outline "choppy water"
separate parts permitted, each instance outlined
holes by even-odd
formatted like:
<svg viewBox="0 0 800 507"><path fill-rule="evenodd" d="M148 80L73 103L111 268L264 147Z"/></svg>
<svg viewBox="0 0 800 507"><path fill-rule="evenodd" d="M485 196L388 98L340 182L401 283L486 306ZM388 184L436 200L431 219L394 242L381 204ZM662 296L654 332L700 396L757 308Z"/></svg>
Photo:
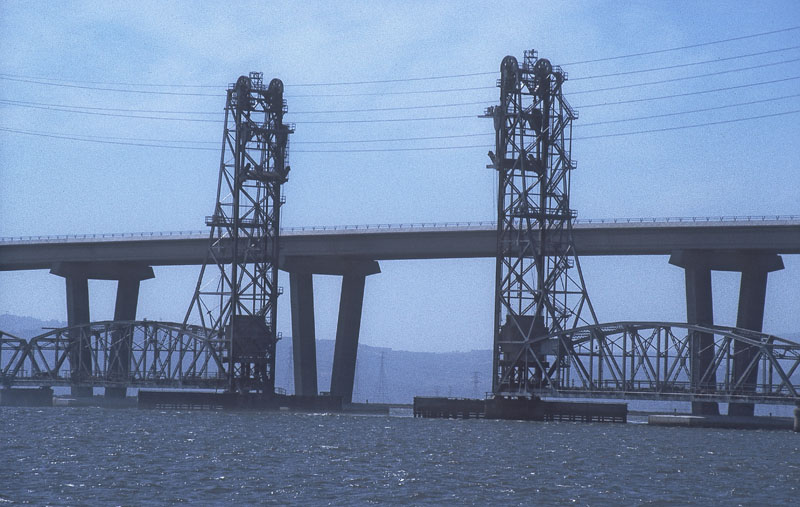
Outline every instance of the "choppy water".
<svg viewBox="0 0 800 507"><path fill-rule="evenodd" d="M205 505L230 503L361 504L369 503L546 504L726 504L797 505L800 497L800 434L783 431L746 431L648 427L642 424L547 423L471 420L425 420L402 417L260 413L150 411L89 408L0 408L0 505L10 502L38 504L156 504L184 502Z"/></svg>

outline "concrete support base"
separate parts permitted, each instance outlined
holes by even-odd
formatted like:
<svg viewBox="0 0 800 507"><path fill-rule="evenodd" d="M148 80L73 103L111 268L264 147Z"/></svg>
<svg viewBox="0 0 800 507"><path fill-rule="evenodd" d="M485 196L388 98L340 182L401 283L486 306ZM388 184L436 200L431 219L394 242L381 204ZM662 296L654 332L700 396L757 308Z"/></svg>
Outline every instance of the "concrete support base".
<svg viewBox="0 0 800 507"><path fill-rule="evenodd" d="M330 391L332 396L340 396L345 404L352 402L359 334L365 283L365 275L356 274L343 276L333 365Z"/></svg>
<svg viewBox="0 0 800 507"><path fill-rule="evenodd" d="M290 276L290 290L292 329L294 380L295 394L301 396L316 396L318 391L316 356L315 329L313 291L313 275L309 273L293 272Z"/></svg>

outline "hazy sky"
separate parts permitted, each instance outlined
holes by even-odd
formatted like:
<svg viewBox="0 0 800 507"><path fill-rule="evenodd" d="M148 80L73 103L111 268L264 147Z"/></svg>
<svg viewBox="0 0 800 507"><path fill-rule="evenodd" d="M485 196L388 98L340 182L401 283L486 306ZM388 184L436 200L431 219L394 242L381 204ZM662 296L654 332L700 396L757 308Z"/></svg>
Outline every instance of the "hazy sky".
<svg viewBox="0 0 800 507"><path fill-rule="evenodd" d="M800 143L800 62L800 29L673 51L653 52L800 26L799 2L428 2L1 2L0 20L0 236L202 229L214 206L225 86L251 70L285 81L290 121L297 125L290 142L291 179L285 186L284 226L494 220L495 174L484 167L493 138L491 121L477 117L499 97L495 84L501 58L533 48L569 73L565 94L580 114L575 130L572 204L583 218L800 214ZM493 260L443 261L382 262L383 273L368 278L361 336L364 343L410 350L465 350L491 347L494 270ZM601 320L685 320L683 273L664 258L584 258L586 283ZM0 312L65 320L64 280L44 272L0 273ZM138 317L180 321L190 300L199 268L156 268L156 279L143 282ZM780 333L800 331L800 256L789 256L784 271L771 274L764 330ZM333 338L338 304L338 278L316 276L317 338ZM715 273L715 322L734 325L739 275ZM114 283L91 282L93 321L113 317ZM278 329L290 335L288 278L283 274ZM755 116L769 117L653 133L612 136L616 134L737 120ZM440 139L391 141L419 137L445 137ZM397 81L465 74L472 76ZM636 53L652 53L635 57L607 59Z"/></svg>

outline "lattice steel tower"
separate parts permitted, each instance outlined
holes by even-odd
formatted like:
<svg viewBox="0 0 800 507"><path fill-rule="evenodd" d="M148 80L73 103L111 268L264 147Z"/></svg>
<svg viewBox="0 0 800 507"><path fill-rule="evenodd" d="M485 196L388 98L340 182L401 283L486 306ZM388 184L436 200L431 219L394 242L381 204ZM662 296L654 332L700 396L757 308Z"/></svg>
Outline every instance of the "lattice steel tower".
<svg viewBox="0 0 800 507"><path fill-rule="evenodd" d="M569 369L556 367L570 365L565 350L553 340L536 340L552 332L597 322L585 286L573 243L572 222L576 215L569 204L570 174L575 165L571 158L572 121L578 117L562 95L562 86L567 78L566 73L532 51L525 51L522 67L513 56L506 56L501 63L500 104L487 109L486 116L493 118L496 135L496 151L488 154L499 176L497 203L497 234L493 374L492 388L495 396L531 397L552 382L567 382Z"/></svg>
<svg viewBox="0 0 800 507"><path fill-rule="evenodd" d="M288 176L287 153L288 135L294 130L283 122L286 106L283 96L283 82L274 78L267 87L263 83L261 73L249 73L228 88L216 207L212 216L206 218L206 224L211 227L208 255L199 277L196 291L185 319L186 324L193 314L213 338L224 341L226 350L221 368L227 376L229 391L274 393L277 300L280 290L277 286L281 197L281 186Z"/></svg>

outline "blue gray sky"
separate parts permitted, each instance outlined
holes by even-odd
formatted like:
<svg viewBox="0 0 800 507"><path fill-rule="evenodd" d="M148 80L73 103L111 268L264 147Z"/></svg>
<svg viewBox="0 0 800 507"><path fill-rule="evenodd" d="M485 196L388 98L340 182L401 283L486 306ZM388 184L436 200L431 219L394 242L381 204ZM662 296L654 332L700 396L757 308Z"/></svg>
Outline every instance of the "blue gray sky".
<svg viewBox="0 0 800 507"><path fill-rule="evenodd" d="M290 142L291 177L285 188L284 226L494 220L495 174L484 167L493 138L491 121L477 117L497 99L496 72L503 56L533 48L569 73L565 95L580 113L575 129L572 203L582 218L798 214L800 113L800 96L800 41L800 16L798 2L451 2L2 2L0 13L0 236L183 230L199 230L214 206L225 87L240 75L254 70L285 81L290 121L297 125ZM492 334L493 260L388 262L367 283L362 331L363 343L409 350L436 351L490 348ZM685 320L682 271L661 258L584 258L586 283L601 320ZM43 272L0 273L0 312L65 320L64 280ZM138 317L181 321L191 297L199 268L156 268L156 279L143 282ZM770 275L765 330L776 333L800 332L800 259L789 255L784 271ZM334 337L339 279L316 276L317 338ZM716 323L734 324L739 275L714 273ZM113 317L114 283L91 282L93 321ZM278 329L290 335L289 298L282 296ZM465 75L461 77L361 84L342 83ZM396 138L442 137L434 140L388 141ZM676 127L663 132L627 133Z"/></svg>

